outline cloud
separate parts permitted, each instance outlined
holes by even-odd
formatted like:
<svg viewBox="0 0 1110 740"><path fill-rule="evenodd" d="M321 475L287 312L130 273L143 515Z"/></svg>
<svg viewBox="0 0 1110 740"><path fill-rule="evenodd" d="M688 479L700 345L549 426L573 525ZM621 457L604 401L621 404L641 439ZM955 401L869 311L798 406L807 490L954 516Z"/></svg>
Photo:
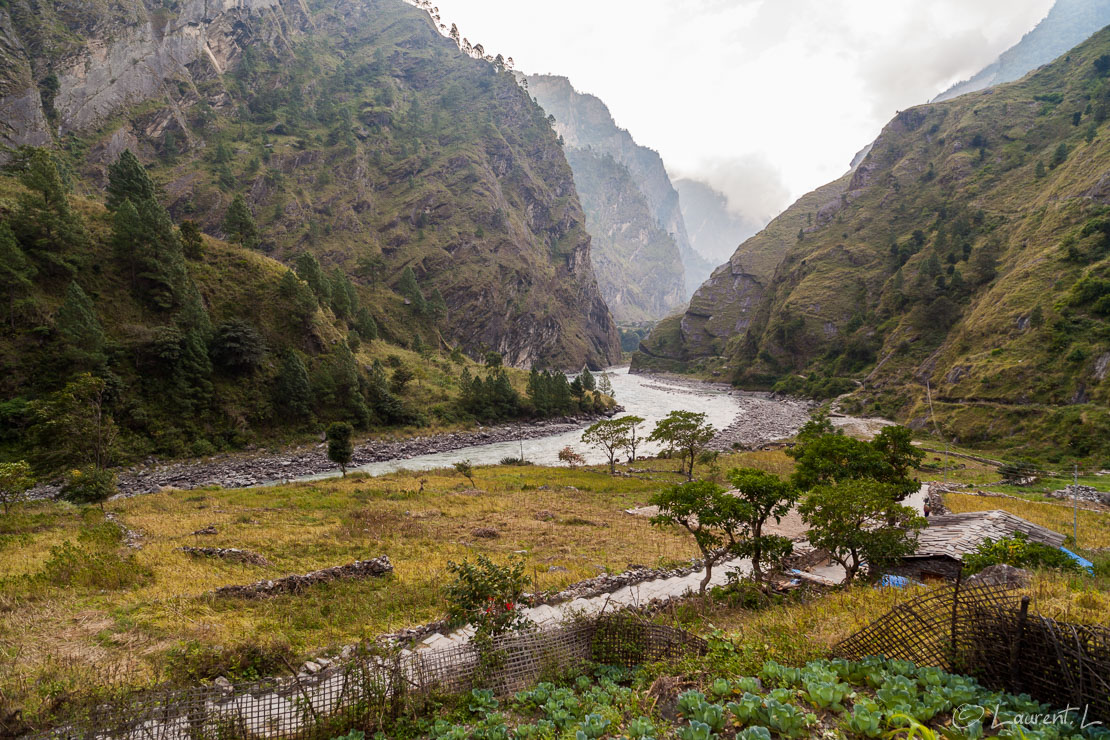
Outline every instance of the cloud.
<svg viewBox="0 0 1110 740"><path fill-rule="evenodd" d="M691 172L679 174L704 181L726 196L730 212L746 223L751 223L761 227L777 215L792 202L791 191L779 170L762 154L751 153L743 155L711 160L704 163Z"/></svg>

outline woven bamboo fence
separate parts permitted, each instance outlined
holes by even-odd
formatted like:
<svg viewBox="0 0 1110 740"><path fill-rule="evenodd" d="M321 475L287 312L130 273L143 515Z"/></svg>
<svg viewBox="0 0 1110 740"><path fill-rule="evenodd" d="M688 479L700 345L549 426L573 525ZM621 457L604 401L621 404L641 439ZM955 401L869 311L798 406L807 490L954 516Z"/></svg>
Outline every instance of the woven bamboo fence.
<svg viewBox="0 0 1110 740"><path fill-rule="evenodd" d="M1056 706L1078 708L1089 720L1110 721L1110 628L1068 623L1029 613L1029 597L1020 597L1010 585L963 585L958 581L896 606L869 626L834 647L835 654L854 661L871 655L900 659L974 676L990 688L1025 694Z"/></svg>
<svg viewBox="0 0 1110 740"><path fill-rule="evenodd" d="M591 661L628 667L652 661L676 659L706 652L706 642L690 633L623 615L614 615L594 620L514 633L498 638L483 655L469 642L445 650L387 651L370 648L329 666L314 675L272 679L248 683L146 691L122 699L73 710L64 722L52 729L26 737L40 739L78 738L92 740L316 740L334 737L353 727L376 727L428 695L464 692L477 687L493 688L501 696L526 687L543 678Z"/></svg>

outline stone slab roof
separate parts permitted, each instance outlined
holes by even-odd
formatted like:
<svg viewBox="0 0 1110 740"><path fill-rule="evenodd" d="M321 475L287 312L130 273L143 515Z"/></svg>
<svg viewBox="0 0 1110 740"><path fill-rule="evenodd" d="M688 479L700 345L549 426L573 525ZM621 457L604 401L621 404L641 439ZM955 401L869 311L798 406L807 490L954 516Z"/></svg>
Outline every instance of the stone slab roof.
<svg viewBox="0 0 1110 740"><path fill-rule="evenodd" d="M944 556L959 560L966 554L972 552L987 538L997 541L1021 532L1031 541L1058 548L1066 541L1064 535L1035 524L1003 510L985 511L943 515L929 517L929 525L919 532L917 549L912 558Z"/></svg>

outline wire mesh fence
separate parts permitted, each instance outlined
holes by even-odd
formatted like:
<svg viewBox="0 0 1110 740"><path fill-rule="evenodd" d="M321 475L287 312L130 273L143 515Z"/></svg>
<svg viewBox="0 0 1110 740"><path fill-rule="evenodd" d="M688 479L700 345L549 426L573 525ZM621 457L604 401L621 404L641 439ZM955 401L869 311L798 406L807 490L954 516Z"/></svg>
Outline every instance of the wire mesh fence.
<svg viewBox="0 0 1110 740"><path fill-rule="evenodd" d="M1020 597L1010 584L966 586L958 581L955 585L944 586L897 606L864 629L838 644L833 650L838 656L853 660L876 655L905 660L974 676L986 686L1015 693L1026 693L1042 702L1085 709L1090 720L1110 721L1110 628L1066 623L1029 612L1029 597Z"/></svg>
<svg viewBox="0 0 1110 740"><path fill-rule="evenodd" d="M315 674L244 683L146 691L113 701L73 708L58 726L26 737L40 739L75 738L103 740L316 740L334 737L353 727L377 727L420 700L434 694L460 693L476 687L490 688L503 695L525 688L537 681L590 661L629 667L647 662L705 653L706 641L682 630L642 621L630 615L611 615L597 619L514 633L497 638L481 652L473 642L417 651L362 648L348 659L331 664Z"/></svg>

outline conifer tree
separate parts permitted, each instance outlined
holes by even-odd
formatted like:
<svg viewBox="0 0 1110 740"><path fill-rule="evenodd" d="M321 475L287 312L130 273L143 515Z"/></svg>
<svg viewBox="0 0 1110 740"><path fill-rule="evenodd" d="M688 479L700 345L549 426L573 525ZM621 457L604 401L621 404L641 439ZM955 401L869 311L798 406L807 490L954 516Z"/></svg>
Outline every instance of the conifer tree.
<svg viewBox="0 0 1110 740"><path fill-rule="evenodd" d="M249 207L241 194L236 193L226 212L223 224L223 229L228 236L229 240L236 242L248 248L258 248L260 241L259 232Z"/></svg>
<svg viewBox="0 0 1110 740"><path fill-rule="evenodd" d="M391 391L388 377L380 361L375 360L372 366L367 379L367 394L375 416L386 424L397 424L404 421L406 414L401 400Z"/></svg>
<svg viewBox="0 0 1110 740"><path fill-rule="evenodd" d="M204 244L201 231L197 224L190 220L183 220L179 227L184 256L191 260L200 260L203 255L203 246Z"/></svg>
<svg viewBox="0 0 1110 740"><path fill-rule="evenodd" d="M310 287L291 270L287 270L283 275L278 288L279 295L289 303L289 314L295 321L299 328L306 329L310 327L317 309L318 303L317 299Z"/></svg>
<svg viewBox="0 0 1110 740"><path fill-rule="evenodd" d="M580 376L583 389L587 391L592 391L596 390L596 380L595 378L588 368L584 368Z"/></svg>
<svg viewBox="0 0 1110 740"><path fill-rule="evenodd" d="M331 307L337 318L346 320L353 312L352 299L354 291L349 278L337 267L332 273L329 283L331 298Z"/></svg>
<svg viewBox="0 0 1110 740"><path fill-rule="evenodd" d="M353 446L351 439L354 430L348 422L333 422L326 431L328 458L339 465L344 478L347 468L353 456Z"/></svg>
<svg viewBox="0 0 1110 740"><path fill-rule="evenodd" d="M123 205L124 201L129 200L134 204L157 200L155 187L146 169L129 149L125 149L116 162L109 166L106 205L109 210L115 211Z"/></svg>
<svg viewBox="0 0 1110 740"><path fill-rule="evenodd" d="M33 285L32 280L36 271L34 267L28 260L19 245L9 225L5 222L0 222L0 287L7 293L9 320L12 329L15 329L15 310L17 298L30 290Z"/></svg>
<svg viewBox="0 0 1110 740"><path fill-rule="evenodd" d="M32 150L26 159L20 179L27 191L19 195L16 209L12 218L12 228L25 251L55 272L73 274L73 269L63 254L67 250L82 246L86 239L86 233L80 216L70 208L68 191L51 153L44 149L37 148Z"/></svg>
<svg viewBox="0 0 1110 740"><path fill-rule="evenodd" d="M295 258L294 267L296 273L311 289L319 301L326 305L331 299L331 284L325 275L316 257L309 252L303 252Z"/></svg>
<svg viewBox="0 0 1110 740"><path fill-rule="evenodd" d="M378 326L369 310L364 307L359 309L356 315L354 327L362 340L369 342L376 340L379 336Z"/></svg>
<svg viewBox="0 0 1110 740"><path fill-rule="evenodd" d="M313 398L307 370L297 353L292 350L286 350L283 356L281 367L274 386L274 404L285 416L302 421L311 419Z"/></svg>
<svg viewBox="0 0 1110 740"><path fill-rule="evenodd" d="M438 321L446 317L448 312L448 308L444 298L437 286L433 291L432 295L428 302L428 306L432 316Z"/></svg>
<svg viewBox="0 0 1110 740"><path fill-rule="evenodd" d="M81 287L74 281L68 285L64 301L57 313L55 325L59 335L66 346L65 354L69 360L88 369L92 369L102 364L104 360L103 351L105 340L104 330L97 316L92 302Z"/></svg>
<svg viewBox="0 0 1110 740"><path fill-rule="evenodd" d="M414 272L410 266L406 266L403 271L398 286L398 293L409 300L415 311L419 314L424 314L427 310L427 303L423 294L420 289Z"/></svg>

